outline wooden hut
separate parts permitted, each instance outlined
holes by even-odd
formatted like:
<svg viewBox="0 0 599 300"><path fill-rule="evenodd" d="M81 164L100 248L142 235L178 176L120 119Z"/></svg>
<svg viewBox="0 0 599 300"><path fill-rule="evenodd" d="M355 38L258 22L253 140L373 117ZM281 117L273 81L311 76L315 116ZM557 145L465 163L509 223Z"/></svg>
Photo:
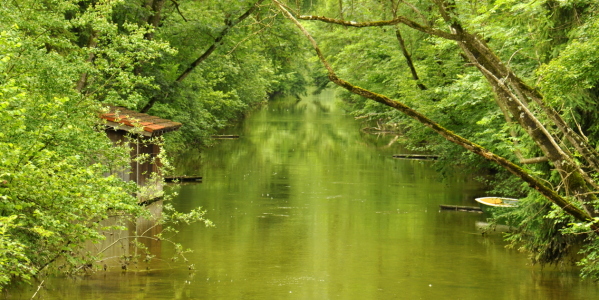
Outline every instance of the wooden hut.
<svg viewBox="0 0 599 300"><path fill-rule="evenodd" d="M138 196L140 202L148 202L153 200L162 196L163 187L162 180L157 180L155 176L159 174L161 165L158 156L160 149L158 145L152 142L152 138L160 136L167 132L178 130L183 124L175 122L146 114L127 109L123 107L110 106L108 113L101 114L100 118L106 120L106 132L109 138L116 144L124 144L129 143L131 150L131 161L130 170L119 172L119 176L126 181L132 180L140 186L142 192ZM141 156L148 156L141 163L137 158Z"/></svg>

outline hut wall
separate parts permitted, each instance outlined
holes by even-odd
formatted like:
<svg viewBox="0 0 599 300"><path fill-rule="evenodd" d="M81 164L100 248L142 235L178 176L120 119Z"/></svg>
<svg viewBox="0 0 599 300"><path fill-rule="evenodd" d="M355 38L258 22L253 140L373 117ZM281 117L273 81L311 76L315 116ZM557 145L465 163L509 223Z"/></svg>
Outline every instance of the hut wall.
<svg viewBox="0 0 599 300"><path fill-rule="evenodd" d="M127 140L125 136L126 132L125 131L109 130L106 130L107 135L112 142L116 145L123 144L127 143ZM131 175L131 169L129 168L124 168L126 169L121 169L113 170L112 174L114 174L118 175L121 179L125 181L129 181L132 180Z"/></svg>
<svg viewBox="0 0 599 300"><path fill-rule="evenodd" d="M131 155L132 159L131 166L131 171L132 180L136 182L141 189L141 193L138 197L140 201L148 201L162 196L163 190L163 184L161 179L154 176L160 174L160 162L158 156L160 150L159 146L148 142L148 139L139 137L137 140L131 142ZM137 158L142 158L141 161Z"/></svg>
<svg viewBox="0 0 599 300"><path fill-rule="evenodd" d="M153 178L153 174L160 174L160 163L158 156L160 150L159 146L148 142L148 138L140 137L136 140L132 140L126 136L129 132L122 130L117 130L107 129L106 134L114 144L129 144L131 150L130 154L131 160L130 167L122 170L116 170L111 174L116 174L125 181L134 181L140 187L141 191L137 198L142 202L161 197L163 193L163 183L161 179ZM140 162L137 158L144 157Z"/></svg>

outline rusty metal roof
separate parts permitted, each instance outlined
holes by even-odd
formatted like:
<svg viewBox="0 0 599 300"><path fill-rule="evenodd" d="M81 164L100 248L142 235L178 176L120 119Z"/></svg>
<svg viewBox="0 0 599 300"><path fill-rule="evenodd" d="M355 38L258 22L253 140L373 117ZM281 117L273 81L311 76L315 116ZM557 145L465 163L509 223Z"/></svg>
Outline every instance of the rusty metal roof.
<svg viewBox="0 0 599 300"><path fill-rule="evenodd" d="M143 130L139 133L145 136L152 137L161 135L166 132L178 130L182 125L181 123L149 115L144 113L140 113L123 107L113 106L109 106L109 112L100 115L100 118L107 121L106 125L116 130L122 130L129 131L139 126Z"/></svg>

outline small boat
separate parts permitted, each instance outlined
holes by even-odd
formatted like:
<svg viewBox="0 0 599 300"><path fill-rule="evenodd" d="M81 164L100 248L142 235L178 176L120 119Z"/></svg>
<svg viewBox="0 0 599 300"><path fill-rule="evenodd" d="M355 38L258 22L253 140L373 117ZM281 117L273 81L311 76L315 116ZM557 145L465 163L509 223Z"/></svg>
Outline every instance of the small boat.
<svg viewBox="0 0 599 300"><path fill-rule="evenodd" d="M498 197L497 197L482 197L478 198L475 198L475 202L476 201L483 205L481 207L484 209L485 206L498 207L514 207L518 206L519 199L510 198Z"/></svg>
<svg viewBox="0 0 599 300"><path fill-rule="evenodd" d="M475 199L480 205L480 207L485 214L495 219L497 224L502 225L509 225L510 222L504 214L508 212L514 208L518 206L519 199L499 197L481 197Z"/></svg>

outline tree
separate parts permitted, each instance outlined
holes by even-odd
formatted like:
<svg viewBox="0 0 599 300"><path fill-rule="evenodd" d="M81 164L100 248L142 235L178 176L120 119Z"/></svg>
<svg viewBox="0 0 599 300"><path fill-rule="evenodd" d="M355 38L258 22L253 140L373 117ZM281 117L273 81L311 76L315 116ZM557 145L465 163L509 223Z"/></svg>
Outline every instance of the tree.
<svg viewBox="0 0 599 300"><path fill-rule="evenodd" d="M84 257L72 255L82 248L84 241L101 239L99 220L104 219L114 211L126 212L135 215L142 215L140 209L132 195L136 188L114 176L103 176L112 169L122 168L126 162L127 153L125 148L114 148L97 125L97 112L100 106L61 87L43 81L63 80L56 72L59 65L66 71L64 62L60 56L47 55L35 42L23 37L15 30L5 31L0 38L2 61L0 68L0 125L3 129L0 135L0 211L2 215L2 236L3 250L0 258L4 263L0 266L1 285L15 278L27 279L42 272L59 258L70 257L67 265L77 265L88 260ZM61 89L68 94L61 94L56 91ZM49 80L43 77L55 75ZM26 64L35 68L25 68ZM71 75L76 73L64 72Z"/></svg>
<svg viewBox="0 0 599 300"><path fill-rule="evenodd" d="M154 60L159 56L173 51L166 43L149 40L145 37L151 30L129 23L117 24L112 21L112 13L119 4L110 1L5 1L0 3L0 138L0 288L14 280L24 280L50 272L60 271L69 274L93 265L100 256L84 249L85 244L105 239L101 231L112 229L124 230L128 218L149 217L134 195L140 190L134 183L124 181L114 174L126 170L131 161L128 147L115 147L106 135L97 115L105 109L102 101L129 105L136 102L140 96L133 87L152 86L152 78L133 72L141 61ZM195 210L190 216L173 212L164 219L175 222L180 219L204 220L202 211ZM112 216L123 216L122 223L105 227L102 221Z"/></svg>
<svg viewBox="0 0 599 300"><path fill-rule="evenodd" d="M516 7L536 6L538 13L554 2L546 1L539 7L534 3L516 4L509 1L476 3L457 1L423 1L410 4L403 2L405 10L399 13L396 8L388 9L382 4L359 2L358 6L378 7L379 16L374 15L369 9L368 17L385 17L385 12L392 12L392 18L381 21L347 21L350 16L344 14L344 20L320 16L292 14L281 1L273 0L280 10L299 27L312 44L331 81L354 94L373 100L398 110L428 127L446 139L488 160L493 161L519 178L556 206L544 217L552 217L560 225L572 223L556 231L560 234L582 232L588 235L585 264L594 264L596 235L599 231L596 214L597 172L597 153L591 140L572 123L568 124L564 115L569 112L568 106L554 107L556 100L546 97L543 89L535 88L526 82L532 74L518 75L513 69L531 70L525 61L515 66L517 51L503 58L493 49L493 30L500 26L506 27L514 24L505 24L506 14ZM403 25L429 37L453 42L468 65L476 68L492 92L498 108L508 122L518 124L525 139L530 139L542 154L552 171L542 174L536 168L517 164L486 149L452 132L401 102L352 84L340 78L334 68L316 42L298 19L318 21L350 28L367 28ZM582 13L581 23L585 24L576 31L586 40L595 38L593 5L584 1L574 1L563 6L573 6L576 13ZM564 59L558 56L541 69L563 74ZM587 80L584 88L593 88L597 82L591 73L585 73ZM579 51L575 57L592 67L595 58L582 56ZM561 83L557 78L550 76L553 90L559 90ZM593 267L585 269L586 274L597 276L599 270ZM570 42L563 55L578 51L568 47L580 42ZM425 23L420 23L407 15L415 15L422 18ZM514 144L507 144L509 148L516 148ZM539 159L533 162L543 162Z"/></svg>

